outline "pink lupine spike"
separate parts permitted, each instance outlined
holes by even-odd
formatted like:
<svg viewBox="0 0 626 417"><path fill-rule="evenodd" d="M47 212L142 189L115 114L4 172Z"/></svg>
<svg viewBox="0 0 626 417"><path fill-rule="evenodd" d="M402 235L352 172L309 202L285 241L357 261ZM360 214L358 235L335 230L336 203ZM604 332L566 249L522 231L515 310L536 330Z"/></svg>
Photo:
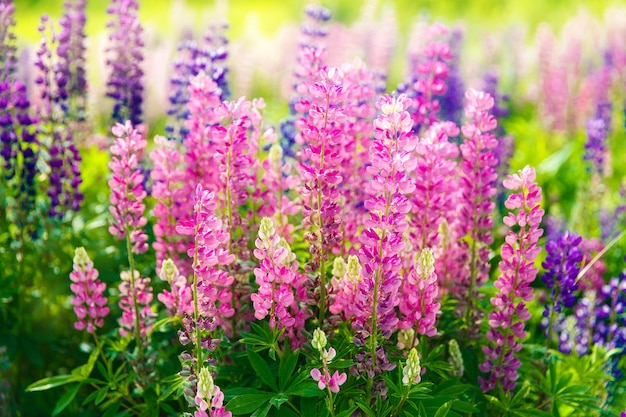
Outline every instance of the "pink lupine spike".
<svg viewBox="0 0 626 417"><path fill-rule="evenodd" d="M146 139L127 121L125 125L119 124L112 128L113 133L117 138L110 149L113 156L109 166L112 172L112 176L108 183L111 190L110 199L110 211L113 217L113 222L109 228L109 232L115 237L122 239L129 235L133 253L142 253L148 250L147 235L143 229L148 220L144 217L145 206L143 201L147 194L143 184L144 177L139 166L139 160L146 146Z"/></svg>
<svg viewBox="0 0 626 417"><path fill-rule="evenodd" d="M535 170L527 166L517 174L509 176L504 182L504 188L519 192L511 195L504 204L510 211L507 223L508 227L519 227L519 232L509 231L501 250L500 275L494 285L500 291L490 300L494 308L489 315L490 329L487 334L487 338L491 343L483 347L483 351L486 356L485 360L478 368L483 372L488 373L487 379L479 378L482 390L489 391L500 385L506 392L514 391L518 378L517 369L521 366L521 362L515 355L522 347L521 341L526 335L523 322L530 320L530 312L526 306L533 298L532 284L538 272L534 264L541 250L537 243L544 230L539 228L544 212L540 207L541 198L541 189L535 182Z"/></svg>

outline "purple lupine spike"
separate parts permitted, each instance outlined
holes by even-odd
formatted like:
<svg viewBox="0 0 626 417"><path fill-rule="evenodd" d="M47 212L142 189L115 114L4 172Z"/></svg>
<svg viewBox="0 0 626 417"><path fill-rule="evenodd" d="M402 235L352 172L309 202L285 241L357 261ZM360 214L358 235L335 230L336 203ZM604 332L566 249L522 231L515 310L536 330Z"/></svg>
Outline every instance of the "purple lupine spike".
<svg viewBox="0 0 626 417"><path fill-rule="evenodd" d="M109 38L109 43L105 51L107 55L106 64L110 69L107 84L107 96L114 100L112 116L114 121L122 123L129 119L133 126L142 123L142 108L144 87L142 82L143 72L141 65L144 58L142 35L143 29L138 18L138 0L111 0L107 13L111 15L113 19L106 25L111 31Z"/></svg>
<svg viewBox="0 0 626 417"><path fill-rule="evenodd" d="M463 31L458 27L451 31L449 43L451 54L451 59L448 65L448 71L447 88L440 101L440 106L441 120L451 121L458 125L460 124L463 110L463 103L465 88L463 80L460 71L460 58L463 42ZM498 117L498 115L494 113L494 117Z"/></svg>
<svg viewBox="0 0 626 417"><path fill-rule="evenodd" d="M3 176L8 185L5 203L7 207L7 215L14 217L19 228L25 228L34 222L35 199L37 191L36 184L36 177L39 172L37 165L40 145L37 139L37 122L30 115L30 104L27 98L25 85L18 80L13 83L6 81L0 82L0 154L4 162L0 168Z"/></svg>
<svg viewBox="0 0 626 417"><path fill-rule="evenodd" d="M15 8L12 0L0 0L0 82L9 81L13 80L13 74L15 73L17 60L16 55L15 36L12 29L15 25L14 12L15 14Z"/></svg>
<svg viewBox="0 0 626 417"><path fill-rule="evenodd" d="M64 106L68 118L73 121L84 121L86 117L87 96L85 30L86 19L85 8L85 0L77 0L75 1L65 1L64 6L65 12L59 21L61 27L58 37L57 55L58 59L56 72L57 82L65 91L68 100Z"/></svg>
<svg viewBox="0 0 626 417"><path fill-rule="evenodd" d="M70 68L69 45L71 34L64 26L59 33L55 32L54 27L48 16L43 15L38 29L42 34L42 38L35 63L37 74L36 82L39 86L40 98L38 109L40 132L43 142L49 144L47 149L49 157L48 164L50 169L49 178L48 196L50 201L48 212L51 218L62 219L67 211L77 211L83 199L82 193L77 188L82 182L79 166L81 158L73 140L72 131L68 126L69 121L68 112L70 99L68 91L68 82L72 75L72 68Z"/></svg>
<svg viewBox="0 0 626 417"><path fill-rule="evenodd" d="M542 276L542 280L550 291L549 301L545 307L544 314L547 331L547 344L552 343L552 332L561 320L556 320L563 315L563 308L572 308L576 302L576 296L574 292L578 290L576 279L580 270L580 265L583 259L583 254L579 247L582 238L576 234L566 231L549 240L546 246L547 256L542 265L546 271Z"/></svg>
<svg viewBox="0 0 626 417"><path fill-rule="evenodd" d="M173 64L173 71L170 80L170 87L171 91L169 96L170 106L167 113L174 118L166 127L166 131L170 139L175 138L182 142L190 131L184 122L189 116L188 103L190 98L189 87L192 78L197 76L202 72L208 75L218 86L216 93L221 101L229 97L229 89L226 77L228 70L225 64L228 54L227 48L228 40L223 33L228 27L226 23L217 23L211 25L202 42L199 43L191 39L187 39L180 42L176 58Z"/></svg>
<svg viewBox="0 0 626 417"><path fill-rule="evenodd" d="M586 125L587 141L585 144L585 152L583 158L586 161L590 161L591 165L591 170L596 173L602 175L604 172L604 166L607 150L607 145L606 140L609 133L611 121L611 105L608 103L603 103L598 105L595 116L587 120Z"/></svg>
<svg viewBox="0 0 626 417"><path fill-rule="evenodd" d="M494 286L499 290L491 300L494 309L489 315L490 329L487 333L487 339L492 342L482 347L486 359L478 368L489 375L485 378L478 378L483 391L489 391L498 386L508 393L515 389L518 377L517 369L522 365L516 354L522 347L521 341L526 337L524 322L529 320L531 315L526 305L533 300L533 290L531 286L537 275L537 268L533 265L542 248L537 243L544 230L539 228L544 212L540 207L541 198L541 188L535 183L535 170L527 166L519 174L511 175L504 182L505 187L516 192L509 197L505 204L510 211L503 221L510 229L501 250L502 259L499 265L501 273Z"/></svg>

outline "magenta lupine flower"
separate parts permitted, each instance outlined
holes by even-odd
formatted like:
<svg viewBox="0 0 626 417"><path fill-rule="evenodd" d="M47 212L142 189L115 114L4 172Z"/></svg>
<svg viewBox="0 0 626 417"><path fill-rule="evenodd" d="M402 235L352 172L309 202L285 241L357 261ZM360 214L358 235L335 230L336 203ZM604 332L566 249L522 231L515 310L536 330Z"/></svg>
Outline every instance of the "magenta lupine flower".
<svg viewBox="0 0 626 417"><path fill-rule="evenodd" d="M194 402L198 409L194 413L194 417L231 417L233 413L225 411L224 403L224 395L219 386L215 385L213 378L207 368L203 367L198 374L198 380L196 388L196 392Z"/></svg>
<svg viewBox="0 0 626 417"><path fill-rule="evenodd" d="M131 123L127 121L125 125L119 124L113 127L112 132L117 138L110 149L113 156L109 166L112 172L112 176L108 183L111 190L110 199L110 211L113 216L113 222L109 228L109 232L120 240L128 236L132 245L132 252L137 254L146 252L148 248L147 235L143 229L148 220L143 216L145 209L143 201L147 194L143 185L144 177L139 168L139 161L146 146L146 140L133 127Z"/></svg>
<svg viewBox="0 0 626 417"><path fill-rule="evenodd" d="M102 327L104 323L104 319L109 313L109 308L107 305L107 298L103 295L106 289L106 284L102 282L98 279L98 270L94 268L93 263L83 247L75 248L75 254L73 262L73 270L70 274L70 278L73 283L69 286L75 295L71 300L78 321L74 323L74 327L78 330L85 330L90 333L94 333L97 327Z"/></svg>
<svg viewBox="0 0 626 417"><path fill-rule="evenodd" d="M196 188L196 201L192 220L180 220L176 229L179 234L190 236L194 236L194 242L188 250L188 256L194 260L193 268L195 276L194 283L197 292L199 307L199 316L213 321L219 326L223 326L228 333L231 326L228 320L235 312L232 306L232 293L230 287L235 279L217 267L224 267L234 262L235 258L226 248L230 239L229 233L224 230L223 222L215 215L217 205L215 193L206 189L199 183Z"/></svg>
<svg viewBox="0 0 626 417"><path fill-rule="evenodd" d="M319 271L319 283L314 284L320 291L320 321L326 313L326 263L332 250L341 239L340 226L339 187L343 180L337 168L342 160L342 142L344 138L341 127L346 118L342 107L347 95L341 84L342 75L338 69L327 70L321 69L319 73L319 81L309 85L310 102L303 100L296 105L296 110L305 113L306 117L299 119L296 124L299 131L298 136L303 147L299 153L300 164L299 168L303 183L300 193L303 197L303 226L308 230L304 239L310 243L311 259L305 268L308 272Z"/></svg>
<svg viewBox="0 0 626 417"><path fill-rule="evenodd" d="M537 243L544 230L539 228L544 212L540 207L541 189L535 182L535 170L527 166L517 174L509 176L504 182L505 188L519 193L511 194L504 204L511 211L503 220L505 225L512 229L520 227L518 232L510 230L501 249L500 275L494 285L499 291L491 300L494 309L489 315L490 329L487 333L487 339L492 343L482 347L487 359L478 368L489 376L480 379L481 388L485 391L493 390L498 385L507 393L515 388L518 377L517 370L522 364L515 354L522 348L521 340L527 335L523 325L531 316L526 304L532 301L533 297L532 283L535 279L538 271L534 264L541 250Z"/></svg>
<svg viewBox="0 0 626 417"><path fill-rule="evenodd" d="M413 104L410 110L414 125L414 130L418 132L429 127L433 123L438 120L438 114L440 110L440 105L438 97L443 97L447 90L448 64L452 59L450 48L447 40L443 39L448 33L448 29L444 25L434 24L427 29L424 36L427 43L417 55L410 57L411 61L410 65L412 76L408 82L408 86L401 85L398 91L409 93L413 100Z"/></svg>
<svg viewBox="0 0 626 417"><path fill-rule="evenodd" d="M461 240L466 236L470 237L471 244L460 241L460 245L466 247L468 262L464 270L456 271L457 281L452 287L460 301L460 309L471 334L475 330L474 325L480 318L480 310L473 307L473 300L478 296L477 289L488 280L490 247L493 242L491 231L493 225L492 214L495 206L494 199L496 191L495 183L497 178L496 170L497 160L493 152L498 142L492 133L488 133L497 127L497 121L488 111L494 106L494 99L485 93L471 89L466 92L465 116L469 119L461 128L465 139L460 148L462 157L460 174L458 180L459 196L456 224L457 239Z"/></svg>
<svg viewBox="0 0 626 417"><path fill-rule="evenodd" d="M259 287L257 292L251 295L256 319L261 320L269 315L269 326L273 329L288 329L288 333L294 334L294 329L303 328L304 324L304 317L299 308L295 292L300 292L300 299L304 298L305 294L303 294L305 277L299 272L295 254L292 253L287 243L277 234L271 219L263 218L260 224L259 235L255 242L256 249L254 253L255 257L260 260L259 267L253 270Z"/></svg>
<svg viewBox="0 0 626 417"><path fill-rule="evenodd" d="M333 268L332 289L329 296L330 302L329 310L332 314L340 316L341 320L351 321L355 314L354 308L355 302L355 298L359 292L358 289L358 284L361 279L361 265L359 264L358 257L354 255L350 255L346 264L341 257L335 258Z"/></svg>
<svg viewBox="0 0 626 417"><path fill-rule="evenodd" d="M164 289L157 297L166 307L170 316L176 315L180 316L193 314L193 308L194 308L191 289L186 277L180 273L174 262L170 259L166 259L163 263L159 273L159 277L170 285L170 291Z"/></svg>
<svg viewBox="0 0 626 417"><path fill-rule="evenodd" d="M376 338L379 328L384 338L389 338L399 325L394 308L399 304L399 290L401 283L399 272L402 265L399 255L404 246L402 235L408 226L405 219L406 215L412 207L406 196L415 190L415 186L405 172L415 169L416 159L411 153L414 149L418 138L412 134L412 119L407 111L412 101L405 95L393 98L387 95L377 100L377 107L383 112L374 122L374 141L370 149L371 165L367 170L374 176L367 189L370 197L365 203L365 207L371 212L360 238L362 245L358 258L363 266L361 270L362 279L358 284L358 293L355 298L355 309L358 313L353 321L353 327L357 329L364 328Z"/></svg>
<svg viewBox="0 0 626 417"><path fill-rule="evenodd" d="M259 202L258 215L263 216L270 216L274 218L278 234L283 237L289 242L293 242L293 237L294 225L289 223L288 216L292 216L298 214L301 209L301 202L299 198L290 199L287 195L287 191L299 189L300 184L299 177L292 174L292 163L284 159L282 147L276 141L274 132L265 132L264 138L271 138L271 146L267 157L262 163L261 184L265 187L257 191L257 199Z"/></svg>
<svg viewBox="0 0 626 417"><path fill-rule="evenodd" d="M130 271L125 271L121 272L121 282L118 288L120 293L120 297L119 306L122 311L122 315L119 320L120 326L119 333L124 337L135 332L137 316L138 311L138 317L140 333L140 338L145 338L152 328L153 324L153 319L157 316L153 312L150 305L153 299L152 289L150 286L150 278L140 276L140 271L134 270L132 276Z"/></svg>
<svg viewBox="0 0 626 417"><path fill-rule="evenodd" d="M152 245L156 253L157 269L160 269L164 259L171 259L183 275L189 275L192 270L190 261L188 257L181 258L179 254L186 254L188 244L186 240L176 232L176 224L178 220L189 216L183 211L185 198L183 187L186 178L182 163L182 158L175 142L169 141L164 137L156 136L154 140L156 148L149 154L154 166L150 174L153 181L152 190L152 195L157 201L152 213L156 218L156 222L153 228L156 240Z"/></svg>
<svg viewBox="0 0 626 417"><path fill-rule="evenodd" d="M322 364L322 370L315 368L311 370L310 374L312 379L318 383L318 388L321 390L327 389L333 393L338 393L341 385L347 381L347 374L336 371L331 377L328 366L336 356L336 352L334 348L325 349L327 342L327 338L323 331L318 328L314 332L311 344L315 349L319 351L320 357Z"/></svg>
<svg viewBox="0 0 626 417"><path fill-rule="evenodd" d="M424 249L418 255L414 267L406 277L403 284L399 307L402 314L402 318L399 327L402 329L414 329L416 334L425 335L431 337L435 335L437 331L436 324L437 314L439 313L440 303L436 302L439 297L439 288L434 267L435 263L432 251L429 249Z"/></svg>
<svg viewBox="0 0 626 417"><path fill-rule="evenodd" d="M345 65L341 68L343 74L341 84L346 93L346 99L342 106L343 112L347 118L342 124L343 137L341 153L342 160L338 167L339 173L343 179L341 186L339 202L342 209L340 215L342 240L334 249L334 253L347 254L358 254L359 244L357 235L362 228L365 220L369 213L364 207L364 202L368 196L364 190L370 177L366 172L366 168L369 161L369 150L371 143L372 119L375 113L375 77L371 70L362 62L357 61L350 65Z"/></svg>
<svg viewBox="0 0 626 417"><path fill-rule="evenodd" d="M411 244L417 251L429 248L433 249L439 245L439 227L445 221L452 222L450 214L454 209L454 197L457 187L454 177L458 169L457 159L459 154L458 146L448 140L452 137L459 135L459 128L452 122L438 122L429 127L416 145L417 163L417 168L410 174L414 179L416 189L411 199L412 207L409 219Z"/></svg>

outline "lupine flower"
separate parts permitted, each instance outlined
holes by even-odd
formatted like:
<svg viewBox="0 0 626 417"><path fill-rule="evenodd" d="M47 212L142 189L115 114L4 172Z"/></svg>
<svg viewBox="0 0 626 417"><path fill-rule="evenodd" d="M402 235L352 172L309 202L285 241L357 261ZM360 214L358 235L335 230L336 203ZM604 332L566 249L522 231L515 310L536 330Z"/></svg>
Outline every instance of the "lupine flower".
<svg viewBox="0 0 626 417"><path fill-rule="evenodd" d="M342 75L338 69L325 70L321 68L318 81L307 86L311 102L301 101L295 106L298 111L307 115L296 123L299 133L299 137L303 147L299 154L301 175L303 183L300 193L303 197L303 225L308 231L305 235L305 239L310 245L311 259L304 269L308 272L319 271L319 284L314 284L320 291L320 305L319 314L322 321L327 309L326 293L327 289L325 265L332 250L341 239L340 228L339 185L344 181L337 168L342 159L341 153L343 136L340 126L345 118L342 107L346 94L340 83Z"/></svg>
<svg viewBox="0 0 626 417"><path fill-rule="evenodd" d="M79 166L81 159L79 152L73 140L72 131L68 126L71 121L68 117L70 99L67 85L74 75L70 66L70 58L68 54L71 33L64 27L58 35L54 35L54 28L47 15L43 15L41 20L41 24L38 29L42 33L43 38L37 53L35 65L38 69L38 74L35 82L40 86L40 100L38 108L40 138L42 143L47 143L48 163L50 169L48 195L50 199L49 214L52 218L62 219L67 211L77 211L83 199L83 194L77 190L82 181ZM50 40L46 34L47 27L53 33Z"/></svg>
<svg viewBox="0 0 626 417"><path fill-rule="evenodd" d="M28 233L34 233L32 226L38 217L35 211L35 201L37 193L36 178L39 171L37 167L38 155L40 146L37 137L36 120L29 115L30 105L26 95L26 88L19 80L13 83L6 81L0 83L0 154L3 160L2 173L8 184L6 198L7 216L11 216L20 230L28 229Z"/></svg>
<svg viewBox="0 0 626 417"><path fill-rule="evenodd" d="M533 290L531 285L538 273L534 263L541 250L537 243L544 230L539 228L544 212L540 207L541 190L535 182L535 170L527 166L520 173L509 176L503 183L507 189L520 192L510 195L505 204L508 209L512 210L503 220L508 228L520 227L518 232L511 230L505 239L501 252L502 260L499 265L501 274L494 285L499 291L491 300L494 309L489 315L490 329L487 333L487 338L491 343L482 349L487 358L478 368L488 374L487 379L480 378L480 386L486 392L500 385L505 392L511 392L516 386L518 377L517 369L522 365L516 354L522 347L521 341L527 336L523 325L531 316L526 304L533 300Z"/></svg>
<svg viewBox="0 0 626 417"><path fill-rule="evenodd" d="M607 349L624 349L626 346L626 317L624 313L626 312L626 273L622 273L620 278L612 278L608 283L603 286L598 295L598 303L596 307L596 322L593 334L593 342L604 345Z"/></svg>
<svg viewBox="0 0 626 417"><path fill-rule="evenodd" d="M138 18L138 0L111 0L107 13L111 15L112 19L107 25L111 32L109 36L109 43L106 49L107 58L105 63L110 69L107 82L107 96L114 100L112 115L114 121L122 123L128 120L134 125L139 125L142 121L143 83L142 84L143 71L140 67L144 57L142 35L143 30Z"/></svg>
<svg viewBox="0 0 626 417"><path fill-rule="evenodd" d="M194 260L194 284L196 288L199 306L198 316L228 329L229 325L228 319L233 316L235 312L232 306L232 293L230 288L234 279L218 267L224 267L234 262L235 258L226 248L230 239L229 233L224 230L223 223L215 214L217 206L215 193L206 189L199 183L196 188L196 201L192 220L179 221L177 228L178 234L194 236L194 242L188 251L188 256Z"/></svg>
<svg viewBox="0 0 626 417"><path fill-rule="evenodd" d="M575 234L566 231L555 240L549 240L546 246L547 255L545 261L541 264L546 271L542 276L542 280L550 291L550 301L545 305L544 316L548 318L548 332L550 336L551 328L554 323L553 313L563 313L563 307L568 308L572 308L576 301L576 295L573 293L578 290L576 279L580 270L580 264L584 258L579 246L583 238Z"/></svg>
<svg viewBox="0 0 626 417"><path fill-rule="evenodd" d="M230 411L226 412L223 404L224 396L219 387L215 384L212 376L206 367L202 367L199 372L198 376L197 389L194 401L198 409L194 414L194 417L231 417L232 413Z"/></svg>
<svg viewBox="0 0 626 417"><path fill-rule="evenodd" d="M421 380L421 372L420 359L418 355L417 350L413 347L410 351L407 359L405 367L403 367L403 376L402 381L405 386L410 386L410 385L419 383Z"/></svg>
<svg viewBox="0 0 626 417"><path fill-rule="evenodd" d="M448 65L448 76L446 82L447 88L440 101L440 119L452 122L459 124L462 116L465 87L460 71L460 58L463 42L463 31L457 27L451 31L449 38L450 58Z"/></svg>
<svg viewBox="0 0 626 417"><path fill-rule="evenodd" d="M335 349L331 347L330 349L326 350L327 340L326 335L318 327L314 332L313 338L311 343L314 348L320 352L320 358L322 362L322 370L315 368L311 371L310 375L314 381L318 382L318 387L321 391L327 388L334 393L338 393L341 385L346 382L347 378L346 372L341 374L337 371L331 376L328 367L336 355Z"/></svg>
<svg viewBox="0 0 626 417"><path fill-rule="evenodd" d="M152 213L157 219L153 228L156 240L153 244L157 261L157 268L161 268L164 259L171 259L181 271L182 275L189 275L192 271L190 259L181 259L180 255L187 252L187 242L183 237L176 233L176 224L179 219L189 216L184 210L186 197L184 193L184 182L186 177L182 163L182 157L174 142L171 142L160 136L156 136L154 140L156 147L149 155L153 165L150 175L153 181L152 190L152 197L158 200Z"/></svg>
<svg viewBox="0 0 626 417"><path fill-rule="evenodd" d="M191 289L185 276L181 275L174 262L170 259L167 259L162 262L162 266L158 277L170 285L170 291L165 290L156 297L168 308L168 313L172 316L176 315L181 316L185 314L189 315L193 314L193 303Z"/></svg>
<svg viewBox="0 0 626 417"><path fill-rule="evenodd" d="M223 101L228 95L228 85L226 79L227 68L223 63L229 55L226 48L228 41L222 32L227 28L227 24L212 24L203 41L199 42L190 39L184 40L179 44L176 58L173 63L173 69L170 81L170 92L169 96L170 106L167 114L174 117L165 128L170 139L175 138L182 143L189 130L183 123L189 116L188 102L190 98L189 85L192 78L202 73L207 74L218 86L217 94Z"/></svg>
<svg viewBox="0 0 626 417"><path fill-rule="evenodd" d="M13 81L13 79L16 67L16 55L15 36L12 30L15 25L14 12L15 14L15 7L12 1L2 0L4 1L0 1L0 82L8 82Z"/></svg>
<svg viewBox="0 0 626 417"><path fill-rule="evenodd" d="M65 14L58 20L61 27L58 37L57 55L59 59L59 69L66 81L65 89L68 97L66 108L69 119L75 121L84 121L86 116L87 93L85 31L86 18L85 11L86 0L68 1L64 3Z"/></svg>
<svg viewBox="0 0 626 417"><path fill-rule="evenodd" d="M461 128L466 140L460 145L462 160L458 183L459 189L457 216L458 239L468 235L472 243L467 249L468 262L465 270L455 271L458 276L454 294L459 298L465 321L470 335L475 334L475 325L480 319L481 310L473 307L474 300L478 297L477 288L484 284L488 278L490 249L493 239L491 232L493 225L492 215L494 207L495 183L497 176L495 169L497 161L493 152L498 142L490 132L497 127L497 121L489 112L494 104L493 98L482 92L471 89L466 92L465 116L469 119Z"/></svg>
<svg viewBox="0 0 626 417"><path fill-rule="evenodd" d="M286 241L277 234L272 221L266 217L261 220L258 237L255 242L256 249L254 253L255 257L260 260L260 265L254 271L259 290L251 295L257 321L269 316L270 329L281 329L286 328L291 337L295 336L294 330L303 328L305 316L298 306L298 299L305 298L303 282L306 278L298 272L298 264ZM296 292L300 292L300 296L296 298Z"/></svg>
<svg viewBox="0 0 626 417"><path fill-rule="evenodd" d="M146 225L147 220L144 216L145 207L143 201L147 194L143 185L144 177L138 168L140 159L146 146L146 141L133 127L128 120L125 125L119 124L113 127L112 132L117 138L110 149L112 157L109 167L112 172L112 176L108 183L111 190L110 199L110 211L113 217L113 222L109 228L111 234L119 239L127 237L132 245L132 252L137 254L146 252L148 248L147 242L148 236L142 228Z"/></svg>
<svg viewBox="0 0 626 417"><path fill-rule="evenodd" d="M349 321L354 317L355 313L354 309L355 299L358 293L358 284L361 280L361 266L357 256L351 254L348 258L347 266L341 257L335 258L333 269L332 290L330 296L331 302L329 308L330 314L338 315L344 320Z"/></svg>
<svg viewBox="0 0 626 417"><path fill-rule="evenodd" d="M437 122L427 129L423 136L416 145L417 167L410 175L414 178L415 192L411 197L412 207L409 217L411 246L416 250L433 249L440 245L439 227L445 221L452 221L450 214L454 209L454 197L457 186L454 177L458 169L457 159L459 154L458 147L448 139L459 134L459 130L453 122Z"/></svg>
<svg viewBox="0 0 626 417"><path fill-rule="evenodd" d="M135 332L137 319L138 319L141 338L145 338L152 328L155 315L152 311L150 304L153 298L152 289L150 286L150 278L145 277L141 277L139 271L135 270L133 272L125 271L121 272L121 282L119 286L120 296L119 306L122 311L122 315L119 320L120 324L120 334L124 337Z"/></svg>
<svg viewBox="0 0 626 417"><path fill-rule="evenodd" d="M599 117L595 117L588 120L586 124L587 141L585 144L585 152L583 159L591 162L591 166L593 171L601 175L604 171L604 162L607 151L606 139L607 139L609 127L606 123L606 121Z"/></svg>
<svg viewBox="0 0 626 417"><path fill-rule="evenodd" d="M399 86L397 91L409 94L413 101L410 111L413 122L413 128L416 133L427 128L439 119L440 103L438 98L444 95L447 90L448 64L452 58L449 44L443 38L448 34L448 30L444 25L434 24L427 29L424 35L427 43L419 53L410 57L411 78L407 83Z"/></svg>
<svg viewBox="0 0 626 417"><path fill-rule="evenodd" d="M292 174L292 163L284 159L283 148L275 141L275 133L266 131L263 137L274 139L272 144L269 150L267 158L262 162L262 171L261 184L265 187L264 190L258 192L257 198L259 202L258 214L264 216L273 216L279 235L283 237L289 242L293 242L293 236L294 226L289 223L288 216L292 216L298 214L301 209L300 198L290 199L287 195L288 191L298 189L300 185L299 177Z"/></svg>
<svg viewBox="0 0 626 417"><path fill-rule="evenodd" d="M104 319L109 313L109 308L107 305L107 298L103 295L107 285L98 279L98 270L94 268L93 263L84 248L80 247L75 249L74 263L73 270L70 274L70 278L73 283L69 286L75 295L71 300L76 315L79 320L73 324L77 330L85 330L90 333L94 333L97 327L102 327L104 323Z"/></svg>
<svg viewBox="0 0 626 417"><path fill-rule="evenodd" d="M435 301L439 298L438 292L439 288L437 281L437 276L434 269L435 263L432 251L429 249L424 249L417 255L414 268L410 272L405 278L402 289L402 293L399 306L402 317L399 327L403 329L414 328L417 334L424 335L431 337L437 333L436 320L441 304Z"/></svg>
<svg viewBox="0 0 626 417"><path fill-rule="evenodd" d="M415 147L418 138L411 133L412 121L407 110L411 102L407 96L401 95L395 98L383 95L376 104L382 113L374 122L375 131L374 135L375 139L370 149L372 157L371 166L368 170L374 179L368 185L367 191L370 195L364 206L371 212L360 238L362 246L358 256L363 266L361 270L362 279L358 284L358 293L355 297L355 308L356 316L353 322L353 327L358 328L364 327L376 337L379 328L384 338L389 338L398 325L395 309L399 302L398 291L402 282L399 273L402 264L399 255L404 246L402 235L408 226L404 218L412 207L406 196L415 190L415 186L405 172L415 169L416 161L411 152ZM372 298L377 294L377 299Z"/></svg>

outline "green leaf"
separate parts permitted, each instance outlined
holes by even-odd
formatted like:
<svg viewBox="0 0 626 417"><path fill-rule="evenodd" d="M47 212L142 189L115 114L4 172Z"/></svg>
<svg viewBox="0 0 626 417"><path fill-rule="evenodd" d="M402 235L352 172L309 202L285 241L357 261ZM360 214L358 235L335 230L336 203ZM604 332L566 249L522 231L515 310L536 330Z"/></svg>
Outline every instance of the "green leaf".
<svg viewBox="0 0 626 417"><path fill-rule="evenodd" d="M283 356L279 364L279 372L278 377L280 390L283 391L285 388L291 376L297 365L298 360L299 356L299 351Z"/></svg>
<svg viewBox="0 0 626 417"><path fill-rule="evenodd" d="M515 410L511 412L514 414L523 417L553 417L552 414L540 410L532 409L518 409L520 410Z"/></svg>
<svg viewBox="0 0 626 417"><path fill-rule="evenodd" d="M70 404L71 404L78 392L82 384L77 384L69 390L58 400L52 413L52 417L56 416L60 413Z"/></svg>
<svg viewBox="0 0 626 417"><path fill-rule="evenodd" d="M107 394L108 394L109 388L108 386L105 386L103 387L97 391L98 393L95 399L94 405L98 405L105 399Z"/></svg>
<svg viewBox="0 0 626 417"><path fill-rule="evenodd" d="M272 405L269 403L268 403L262 408L257 409L254 413L252 413L250 417L266 417Z"/></svg>
<svg viewBox="0 0 626 417"><path fill-rule="evenodd" d="M252 349L247 350L248 357L252 366L261 380L277 392L278 388L268 364L263 360L261 356Z"/></svg>
<svg viewBox="0 0 626 417"><path fill-rule="evenodd" d="M349 417L359 408L355 406L354 406L348 409L336 414L335 417Z"/></svg>
<svg viewBox="0 0 626 417"><path fill-rule="evenodd" d="M33 383L26 388L26 392L42 391L69 383L74 382L78 382L79 378L75 375L59 375L55 376L42 379Z"/></svg>
<svg viewBox="0 0 626 417"><path fill-rule="evenodd" d="M433 417L443 417L447 416L449 411L450 411L452 404L453 401L448 401L440 407L439 408L435 414L435 416Z"/></svg>
<svg viewBox="0 0 626 417"><path fill-rule="evenodd" d="M279 409L281 405L289 400L288 396L284 394L279 394L277 395L276 395L270 400L270 404Z"/></svg>
<svg viewBox="0 0 626 417"><path fill-rule="evenodd" d="M114 402L116 403L112 403L111 407L107 408L105 412L102 416L103 417L116 417L118 414L118 412L121 402Z"/></svg>
<svg viewBox="0 0 626 417"><path fill-rule="evenodd" d="M459 411L465 413L478 413L479 411L478 409L468 402L457 400L452 403L452 410Z"/></svg>
<svg viewBox="0 0 626 417"><path fill-rule="evenodd" d="M317 413L318 405L317 399L310 397L300 399L300 410L302 414L302 417L318 417Z"/></svg>
<svg viewBox="0 0 626 417"><path fill-rule="evenodd" d="M290 387L285 392L285 394L290 395L302 397L315 397L322 396L326 393L318 388L317 384L312 381L307 382L302 382L294 385Z"/></svg>
<svg viewBox="0 0 626 417"><path fill-rule="evenodd" d="M265 394L246 394L238 396L230 400L226 406L226 410L232 412L232 414L237 415L252 413L258 409L264 404L271 399L275 395L272 393L267 393Z"/></svg>

